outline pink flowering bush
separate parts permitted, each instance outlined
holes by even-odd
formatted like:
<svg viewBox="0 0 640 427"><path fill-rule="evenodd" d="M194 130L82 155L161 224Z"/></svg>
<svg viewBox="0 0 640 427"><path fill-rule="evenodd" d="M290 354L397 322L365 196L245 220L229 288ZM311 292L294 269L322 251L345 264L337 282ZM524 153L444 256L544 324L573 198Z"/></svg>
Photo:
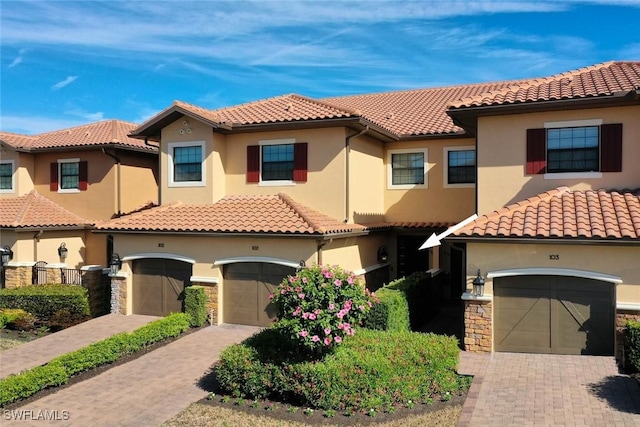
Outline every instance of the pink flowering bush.
<svg viewBox="0 0 640 427"><path fill-rule="evenodd" d="M377 301L374 294L369 293L355 275L336 266L312 266L298 270L296 274L285 279L274 292L271 300L276 308L278 321L275 326L297 343L314 353L321 353L341 343L345 336L355 335L354 327L358 326L372 306Z"/></svg>

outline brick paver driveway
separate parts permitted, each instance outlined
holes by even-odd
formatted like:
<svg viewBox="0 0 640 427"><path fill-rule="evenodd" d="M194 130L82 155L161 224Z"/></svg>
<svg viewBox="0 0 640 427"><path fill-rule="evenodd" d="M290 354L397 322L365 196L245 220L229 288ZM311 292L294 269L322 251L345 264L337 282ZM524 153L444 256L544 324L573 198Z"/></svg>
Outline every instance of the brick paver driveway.
<svg viewBox="0 0 640 427"><path fill-rule="evenodd" d="M619 373L613 357L499 353L488 355L473 354L462 352L460 372L477 375L464 407L458 426L640 426L640 385L633 379Z"/></svg>
<svg viewBox="0 0 640 427"><path fill-rule="evenodd" d="M258 331L257 327L234 325L209 326L190 334L127 363L117 366L98 375L18 408L22 415L35 416L47 412L57 417L59 421L17 421L11 419L16 412L3 412L0 424L4 426L67 426L157 426L174 416L191 403L206 396L207 392L198 386L198 381L218 358L220 351L232 343L238 342Z"/></svg>

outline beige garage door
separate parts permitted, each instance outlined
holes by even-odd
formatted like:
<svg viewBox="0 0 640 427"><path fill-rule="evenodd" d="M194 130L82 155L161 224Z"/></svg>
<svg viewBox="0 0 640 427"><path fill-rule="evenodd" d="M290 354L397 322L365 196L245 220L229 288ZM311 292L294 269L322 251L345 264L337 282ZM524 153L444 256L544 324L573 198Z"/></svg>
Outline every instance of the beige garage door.
<svg viewBox="0 0 640 427"><path fill-rule="evenodd" d="M166 316L173 312L179 312L183 311L184 287L188 285L192 270L191 264L174 260L160 259L142 259L133 261L133 277L132 281L133 291L133 313L160 316Z"/></svg>
<svg viewBox="0 0 640 427"><path fill-rule="evenodd" d="M614 289L612 284L591 279L561 276L517 276L494 278L494 334L496 351L565 354L614 355L614 324L615 316Z"/></svg>
<svg viewBox="0 0 640 427"><path fill-rule="evenodd" d="M296 272L294 268L268 263L236 263L226 265L224 269L224 287L223 310L225 323L240 324L259 326L269 326L275 319L275 310L270 301L269 296L285 277Z"/></svg>

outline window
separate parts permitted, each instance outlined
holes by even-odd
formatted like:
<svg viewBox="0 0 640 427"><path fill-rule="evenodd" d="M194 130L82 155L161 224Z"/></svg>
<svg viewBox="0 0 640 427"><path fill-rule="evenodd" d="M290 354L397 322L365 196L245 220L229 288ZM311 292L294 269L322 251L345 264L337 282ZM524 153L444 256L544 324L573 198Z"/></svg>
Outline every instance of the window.
<svg viewBox="0 0 640 427"><path fill-rule="evenodd" d="M459 147L444 147L445 174L444 179L445 187L474 187L476 180L476 154L474 146L463 146Z"/></svg>
<svg viewBox="0 0 640 427"><path fill-rule="evenodd" d="M307 181L307 159L308 143L296 143L294 139L283 139L279 140L270 140L260 141L259 145L247 146L247 183L258 183L261 185L291 185L295 183Z"/></svg>
<svg viewBox="0 0 640 427"><path fill-rule="evenodd" d="M189 142L169 143L168 147L169 157L168 171L169 187L204 186L205 184L204 174L205 170L204 155L204 141L198 141L196 142Z"/></svg>
<svg viewBox="0 0 640 427"><path fill-rule="evenodd" d="M402 150L393 150L388 153L388 189L400 189L423 188L427 188L427 149L404 149Z"/></svg>
<svg viewBox="0 0 640 427"><path fill-rule="evenodd" d="M14 188L13 173L13 165L14 165L13 161L5 161L0 163L0 192L6 193L13 192Z"/></svg>
<svg viewBox="0 0 640 427"><path fill-rule="evenodd" d="M526 170L527 174L546 174L545 178L568 177L572 176L589 177L600 177L602 172L620 172L622 168L622 124L602 124L602 120L579 120L581 121L555 122L545 123L545 128L527 130L527 157Z"/></svg>
<svg viewBox="0 0 640 427"><path fill-rule="evenodd" d="M50 172L50 190L60 192L71 192L86 191L88 187L88 177L87 162L79 159L60 159L55 163L51 163Z"/></svg>

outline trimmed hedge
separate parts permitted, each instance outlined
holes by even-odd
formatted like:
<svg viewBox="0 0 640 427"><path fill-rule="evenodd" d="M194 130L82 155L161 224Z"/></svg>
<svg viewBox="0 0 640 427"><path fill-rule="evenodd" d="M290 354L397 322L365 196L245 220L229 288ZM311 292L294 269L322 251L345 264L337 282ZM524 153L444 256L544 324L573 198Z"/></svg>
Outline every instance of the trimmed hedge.
<svg viewBox="0 0 640 427"><path fill-rule="evenodd" d="M640 322L636 321L627 321L625 328L625 346L627 350L628 359L631 364L635 369L635 370L640 371Z"/></svg>
<svg viewBox="0 0 640 427"><path fill-rule="evenodd" d="M410 331L409 310L407 300L403 292L397 290L386 288L381 288L375 294L379 300L379 304L374 304L367 316L363 322L363 327L376 330L399 331Z"/></svg>
<svg viewBox="0 0 640 427"><path fill-rule="evenodd" d="M207 317L207 312L206 307L207 299L204 287L195 285L184 288L185 296L184 301L185 313L191 314L192 320L191 326L196 327L200 327L205 324Z"/></svg>
<svg viewBox="0 0 640 427"><path fill-rule="evenodd" d="M178 336L190 328L191 316L184 313L175 313L166 317L150 323L139 328L132 332L123 332L80 349L55 358L46 364L0 380L0 406L4 406L20 399L26 398L46 388L65 384L73 375L113 362L126 355L138 351L147 346L165 339Z"/></svg>
<svg viewBox="0 0 640 427"><path fill-rule="evenodd" d="M41 321L48 321L58 310L65 310L75 315L84 316L90 316L88 296L87 290L81 286L52 284L38 285L25 286L13 289L0 289L0 309L9 308L20 308L34 315Z"/></svg>
<svg viewBox="0 0 640 427"><path fill-rule="evenodd" d="M400 278L391 282L384 287L403 292L407 300L409 311L411 330L418 330L422 325L436 314L438 305L440 301L440 284L444 276L440 277L433 277L429 274L425 272L416 272L408 276Z"/></svg>
<svg viewBox="0 0 640 427"><path fill-rule="evenodd" d="M288 360L281 353L277 330L273 328L262 331L240 344L231 346L223 351L215 372L220 385L224 391L236 397L255 399L265 398L319 409L356 411L361 409L380 411L389 408L395 404L405 404L409 401L426 402L436 398L446 399L447 393L458 394L466 390L469 384L468 377L459 376L456 372L459 358L459 350L455 338L436 335L407 332L390 332L361 329L353 336L349 336L330 354L320 361Z"/></svg>

